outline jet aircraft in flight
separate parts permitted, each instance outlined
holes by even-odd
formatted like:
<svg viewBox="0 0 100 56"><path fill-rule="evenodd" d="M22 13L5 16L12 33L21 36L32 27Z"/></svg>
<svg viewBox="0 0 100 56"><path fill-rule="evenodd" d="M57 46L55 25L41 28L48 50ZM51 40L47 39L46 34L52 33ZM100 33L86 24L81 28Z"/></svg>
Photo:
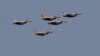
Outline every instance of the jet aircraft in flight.
<svg viewBox="0 0 100 56"><path fill-rule="evenodd" d="M63 17L71 17L69 18L75 17L79 15L81 15L81 13L68 13L64 11L63 13Z"/></svg>
<svg viewBox="0 0 100 56"><path fill-rule="evenodd" d="M49 21L48 24L54 25L58 25L63 23L68 21L60 20L52 20L54 21Z"/></svg>
<svg viewBox="0 0 100 56"><path fill-rule="evenodd" d="M29 20L19 20L19 21L14 19L13 18L12 23L18 25L23 25L29 22L32 22Z"/></svg>
<svg viewBox="0 0 100 56"><path fill-rule="evenodd" d="M48 30L44 31L46 32L37 31L39 30L34 30L35 35L42 36L49 35L47 34L54 33Z"/></svg>
<svg viewBox="0 0 100 56"><path fill-rule="evenodd" d="M58 18L62 18L61 17L55 16L46 16L42 14L41 15L42 20L50 21L54 20Z"/></svg>

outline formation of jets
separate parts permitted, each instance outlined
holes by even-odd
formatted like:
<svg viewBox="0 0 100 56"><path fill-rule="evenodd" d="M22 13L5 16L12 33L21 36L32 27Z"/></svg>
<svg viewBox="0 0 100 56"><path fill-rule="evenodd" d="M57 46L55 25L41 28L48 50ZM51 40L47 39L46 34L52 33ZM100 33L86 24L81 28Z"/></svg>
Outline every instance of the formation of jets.
<svg viewBox="0 0 100 56"><path fill-rule="evenodd" d="M81 15L81 13L68 13L64 11L62 17L56 16L46 16L42 14L41 15L41 19L48 22L49 25L59 25L65 22L68 22L64 20L59 20L56 18L68 17L73 18L79 15ZM19 25L23 25L29 23L27 22L31 22L31 20L23 19L25 20L19 20L13 19L12 22L12 24ZM39 36L43 36L47 35L51 33L54 33L48 30L44 31L46 32L37 31L39 30L34 30L34 34Z"/></svg>

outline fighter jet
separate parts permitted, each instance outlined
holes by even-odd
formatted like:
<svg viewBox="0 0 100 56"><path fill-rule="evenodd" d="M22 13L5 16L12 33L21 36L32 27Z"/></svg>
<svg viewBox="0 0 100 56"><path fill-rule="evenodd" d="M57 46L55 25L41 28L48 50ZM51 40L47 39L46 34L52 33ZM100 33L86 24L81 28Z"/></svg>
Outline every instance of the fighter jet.
<svg viewBox="0 0 100 56"><path fill-rule="evenodd" d="M14 19L13 18L12 23L18 25L23 25L29 22L32 22L29 20L22 20L18 21Z"/></svg>
<svg viewBox="0 0 100 56"><path fill-rule="evenodd" d="M54 21L49 21L48 24L54 25L58 25L64 23L62 22L66 22L68 21L60 20L52 20Z"/></svg>
<svg viewBox="0 0 100 56"><path fill-rule="evenodd" d="M52 32L48 30L47 30L44 32L39 31L35 30L34 31L35 35L42 36L44 36L48 34L52 33L54 32Z"/></svg>
<svg viewBox="0 0 100 56"><path fill-rule="evenodd" d="M75 17L79 15L81 15L81 13L68 13L64 11L63 13L63 17L71 17L69 18Z"/></svg>
<svg viewBox="0 0 100 56"><path fill-rule="evenodd" d="M42 20L50 21L54 20L58 18L62 18L61 17L55 16L46 16L42 14L41 15Z"/></svg>

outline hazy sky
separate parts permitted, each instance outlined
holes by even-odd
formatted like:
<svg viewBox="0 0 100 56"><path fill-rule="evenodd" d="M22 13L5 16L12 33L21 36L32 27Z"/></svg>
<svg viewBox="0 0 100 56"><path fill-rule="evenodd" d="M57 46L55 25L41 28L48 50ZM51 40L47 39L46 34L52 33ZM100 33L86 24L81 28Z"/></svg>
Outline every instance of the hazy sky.
<svg viewBox="0 0 100 56"><path fill-rule="evenodd" d="M100 1L98 0L0 0L0 56L100 56L100 19L100 11L99 13L100 7L99 9ZM69 13L76 12L82 13L83 14L79 16L74 18L69 19L70 18L60 18L67 21L68 20L68 22L57 26L49 25L45 21L41 20L41 19L40 15L43 14L49 16L57 15L58 16L62 16L62 11L64 11L65 10L69 12ZM11 22L11 21L14 17L15 18L19 20L24 18L27 19L32 20L32 22L24 25L23 26L13 25ZM55 33L53 33L43 37L37 36L33 34L33 30L35 29L37 28L41 31L46 31L44 30L49 29Z"/></svg>

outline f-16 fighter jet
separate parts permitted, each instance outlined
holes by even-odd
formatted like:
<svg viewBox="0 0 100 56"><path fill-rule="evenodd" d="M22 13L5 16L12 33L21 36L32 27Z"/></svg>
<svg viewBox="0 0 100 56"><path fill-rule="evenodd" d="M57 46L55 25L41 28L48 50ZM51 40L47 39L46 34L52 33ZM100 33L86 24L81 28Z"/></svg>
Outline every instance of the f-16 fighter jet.
<svg viewBox="0 0 100 56"><path fill-rule="evenodd" d="M64 11L63 13L63 17L71 17L69 18L75 17L79 15L81 15L81 13L68 13Z"/></svg>
<svg viewBox="0 0 100 56"><path fill-rule="evenodd" d="M50 21L54 20L58 18L62 18L61 17L55 16L46 16L42 14L41 15L42 20Z"/></svg>
<svg viewBox="0 0 100 56"><path fill-rule="evenodd" d="M13 18L12 23L18 25L23 25L29 22L32 22L29 20L22 20L18 21L14 19Z"/></svg>
<svg viewBox="0 0 100 56"><path fill-rule="evenodd" d="M63 23L68 21L60 20L52 20L54 21L49 21L48 24L54 25L58 25Z"/></svg>
<svg viewBox="0 0 100 56"><path fill-rule="evenodd" d="M35 35L42 36L44 36L48 34L52 33L54 32L52 32L48 30L47 30L44 32L39 31L35 30L34 31Z"/></svg>

